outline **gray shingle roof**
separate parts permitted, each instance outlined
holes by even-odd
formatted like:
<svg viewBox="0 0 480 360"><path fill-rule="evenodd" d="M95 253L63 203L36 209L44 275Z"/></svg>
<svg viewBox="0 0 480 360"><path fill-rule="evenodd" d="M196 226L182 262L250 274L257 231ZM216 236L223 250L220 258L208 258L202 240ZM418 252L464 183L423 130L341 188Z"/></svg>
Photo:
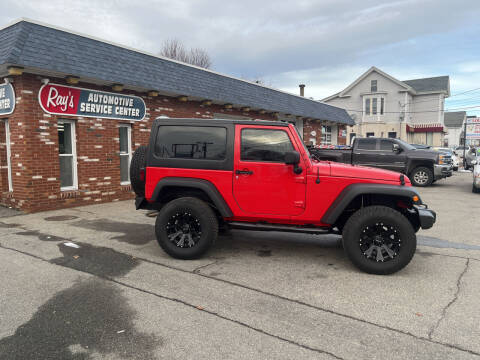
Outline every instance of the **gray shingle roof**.
<svg viewBox="0 0 480 360"><path fill-rule="evenodd" d="M412 87L415 91L419 93L423 92L442 91L449 93L449 76L441 76L437 77L426 78L407 80L401 81Z"/></svg>
<svg viewBox="0 0 480 360"><path fill-rule="evenodd" d="M448 127L453 128L457 128L461 127L466 116L466 112L464 111L460 111L458 112L445 112L444 121L445 126Z"/></svg>
<svg viewBox="0 0 480 360"><path fill-rule="evenodd" d="M115 83L121 83L128 86L159 90L175 94L179 94L254 108L353 125L353 121L344 109L339 108L312 100L195 67L129 49L61 30L23 20L0 31L0 64L17 65L27 68L51 71Z"/></svg>

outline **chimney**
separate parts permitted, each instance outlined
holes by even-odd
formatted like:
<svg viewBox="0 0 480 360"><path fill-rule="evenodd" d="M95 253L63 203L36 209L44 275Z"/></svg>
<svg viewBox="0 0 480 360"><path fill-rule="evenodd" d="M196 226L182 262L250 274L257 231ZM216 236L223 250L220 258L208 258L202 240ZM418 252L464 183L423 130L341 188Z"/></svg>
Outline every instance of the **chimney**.
<svg viewBox="0 0 480 360"><path fill-rule="evenodd" d="M300 96L302 96L303 98L304 94L304 90L305 86L304 84L300 84L299 86L300 90Z"/></svg>

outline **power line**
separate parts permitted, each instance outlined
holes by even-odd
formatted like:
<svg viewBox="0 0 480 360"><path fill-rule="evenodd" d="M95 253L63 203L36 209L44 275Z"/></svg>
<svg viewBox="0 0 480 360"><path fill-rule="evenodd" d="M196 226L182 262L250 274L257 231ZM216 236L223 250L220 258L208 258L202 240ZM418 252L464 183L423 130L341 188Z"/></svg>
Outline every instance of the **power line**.
<svg viewBox="0 0 480 360"><path fill-rule="evenodd" d="M452 95L448 97L444 98L444 100L450 99L453 97L458 96L471 92L475 91L480 90L480 88L476 88ZM409 101L405 104L418 104L418 103L438 101L440 99L436 98L438 99L433 99L414 101ZM418 95L421 96L421 95L422 94ZM475 97L477 95L476 93Z"/></svg>

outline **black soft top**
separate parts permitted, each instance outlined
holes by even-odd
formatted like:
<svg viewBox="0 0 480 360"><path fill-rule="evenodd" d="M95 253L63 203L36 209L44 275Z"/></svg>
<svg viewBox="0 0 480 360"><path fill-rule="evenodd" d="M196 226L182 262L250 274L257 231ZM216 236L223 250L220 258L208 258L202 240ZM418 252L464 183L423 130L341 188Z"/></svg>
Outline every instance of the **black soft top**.
<svg viewBox="0 0 480 360"><path fill-rule="evenodd" d="M289 123L282 121L258 120L229 119L216 119L194 118L165 118L159 117L155 119L154 125L187 125L202 126L227 125L235 124L250 125L256 125L278 127L288 127Z"/></svg>

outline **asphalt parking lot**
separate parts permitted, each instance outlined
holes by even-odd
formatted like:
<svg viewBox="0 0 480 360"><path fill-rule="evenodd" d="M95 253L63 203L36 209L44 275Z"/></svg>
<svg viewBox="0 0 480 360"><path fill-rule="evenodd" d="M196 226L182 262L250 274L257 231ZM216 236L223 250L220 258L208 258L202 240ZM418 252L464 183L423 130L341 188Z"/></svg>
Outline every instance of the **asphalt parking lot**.
<svg viewBox="0 0 480 360"><path fill-rule="evenodd" d="M213 250L202 260L182 261L169 258L155 242L153 226L155 220L142 211L135 211L132 201L112 203L64 210L0 218L0 359L336 359L480 359L480 217L480 195L471 193L471 173L457 173L452 177L420 190L423 200L438 213L438 220L434 229L419 232L417 253L410 265L399 273L389 276L366 275L354 268L345 257L338 237L237 231L221 236Z"/></svg>

